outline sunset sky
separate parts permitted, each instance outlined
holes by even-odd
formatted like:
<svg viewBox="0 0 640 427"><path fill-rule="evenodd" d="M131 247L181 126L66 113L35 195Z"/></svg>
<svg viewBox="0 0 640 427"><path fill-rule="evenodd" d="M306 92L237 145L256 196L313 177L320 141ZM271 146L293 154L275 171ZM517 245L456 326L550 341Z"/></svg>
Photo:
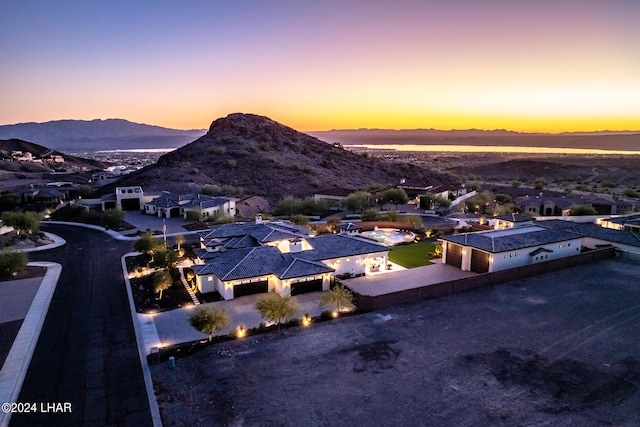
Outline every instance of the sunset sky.
<svg viewBox="0 0 640 427"><path fill-rule="evenodd" d="M208 127L214 119L237 111L261 114L303 131L355 128L511 129L519 131L640 130L640 0L499 0L465 1L456 0L388 1L368 0L278 1L61 1L0 0L0 124L65 119L124 118L132 121L184 129Z"/></svg>

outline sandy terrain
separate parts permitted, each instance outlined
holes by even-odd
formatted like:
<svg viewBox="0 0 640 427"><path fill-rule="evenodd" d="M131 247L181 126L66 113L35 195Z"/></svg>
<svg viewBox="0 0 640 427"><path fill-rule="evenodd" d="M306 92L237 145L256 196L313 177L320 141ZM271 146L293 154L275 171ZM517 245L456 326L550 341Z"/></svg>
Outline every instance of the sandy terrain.
<svg viewBox="0 0 640 427"><path fill-rule="evenodd" d="M640 424L640 342L636 339L640 321L640 265L611 260L488 288L311 326L215 345L189 357L177 360L177 368L171 371L164 363L150 366L164 425L251 425L282 426L377 425L473 426L494 425L633 426Z"/></svg>

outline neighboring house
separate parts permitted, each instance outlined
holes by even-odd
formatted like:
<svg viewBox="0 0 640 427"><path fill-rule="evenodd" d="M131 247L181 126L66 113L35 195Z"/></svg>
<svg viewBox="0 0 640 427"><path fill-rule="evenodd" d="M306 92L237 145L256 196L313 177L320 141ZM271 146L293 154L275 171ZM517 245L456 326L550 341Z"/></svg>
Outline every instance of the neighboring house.
<svg viewBox="0 0 640 427"><path fill-rule="evenodd" d="M16 151L12 152L12 154L13 159L19 161L31 162L35 160L35 158L32 153L29 152Z"/></svg>
<svg viewBox="0 0 640 427"><path fill-rule="evenodd" d="M631 231L636 233L640 233L640 214L633 214L631 215L623 216L600 221L600 225L603 227L618 230L622 230Z"/></svg>
<svg viewBox="0 0 640 427"><path fill-rule="evenodd" d="M433 186L423 182L408 181L404 178L402 178L399 185L397 187L404 190L407 195L410 199L414 199L432 192Z"/></svg>
<svg viewBox="0 0 640 427"><path fill-rule="evenodd" d="M285 295L294 295L307 292L327 290L334 276L356 276L380 269L387 265L388 248L364 239L343 235L332 234L314 237L306 229L287 222L262 222L259 218L257 223L227 224L216 227L201 235L201 249L195 249L197 260L194 266L197 288L203 293L217 291L225 300L251 294L273 291Z"/></svg>
<svg viewBox="0 0 640 427"><path fill-rule="evenodd" d="M169 192L163 192L163 194L144 204L144 213L161 217L169 218L181 216L186 219L189 212L195 212L201 220L205 220L225 215L234 217L236 213L235 200L228 198L207 196L202 194L193 193L187 194L173 194Z"/></svg>
<svg viewBox="0 0 640 427"><path fill-rule="evenodd" d="M582 236L572 231L560 229L550 229L535 225L529 225L474 233L467 233L443 237L443 263L457 267L464 271L472 271L478 273L493 272L547 261L579 254L582 247Z"/></svg>
<svg viewBox="0 0 640 427"><path fill-rule="evenodd" d="M58 204L62 203L67 199L68 193L59 189L50 187L48 188L31 188L27 190L23 190L21 193L21 199L23 203L44 204Z"/></svg>
<svg viewBox="0 0 640 427"><path fill-rule="evenodd" d="M316 203L320 201L325 201L330 209L334 209L339 210L346 209L346 199L348 195L352 193L357 190L338 188L336 187L327 189L314 193L314 200Z"/></svg>
<svg viewBox="0 0 640 427"><path fill-rule="evenodd" d="M45 159L54 163L64 163L64 157L61 155L51 154Z"/></svg>
<svg viewBox="0 0 640 427"><path fill-rule="evenodd" d="M128 187L116 187L115 193L109 194L102 196L101 201L103 211L116 208L123 210L141 210L144 203L144 193L141 186L130 186Z"/></svg>
<svg viewBox="0 0 640 427"><path fill-rule="evenodd" d="M512 213L498 216L492 219L494 221L493 225L496 230L526 226L529 226L533 224L533 218L529 216L525 215L518 214Z"/></svg>
<svg viewBox="0 0 640 427"><path fill-rule="evenodd" d="M236 217L240 219L251 220L258 214L271 211L271 209L269 201L263 197L254 195L249 195L237 200L235 205L236 209Z"/></svg>
<svg viewBox="0 0 640 427"><path fill-rule="evenodd" d="M630 253L640 255L640 235L628 230L611 228L588 223L577 223L569 221L559 220L546 220L537 222L538 226L554 229L567 230L576 233L582 237L582 241L583 247L594 249L605 246L613 246L621 251Z"/></svg>
<svg viewBox="0 0 640 427"><path fill-rule="evenodd" d="M569 197L548 197L541 194L530 198L528 195L515 198L514 202L519 212L530 214L536 216L568 216L571 209L580 206L586 206L593 207L599 215L608 215L625 213L632 209L632 205L622 200L614 200L595 195L589 195Z"/></svg>
<svg viewBox="0 0 640 427"><path fill-rule="evenodd" d="M101 187L108 184L115 182L121 178L121 175L106 171L99 172L93 173L89 182L93 184L96 187Z"/></svg>
<svg viewBox="0 0 640 427"><path fill-rule="evenodd" d="M455 199L468 193L465 183L461 184L455 184L443 185L435 187L430 190L431 193L442 197L450 200Z"/></svg>

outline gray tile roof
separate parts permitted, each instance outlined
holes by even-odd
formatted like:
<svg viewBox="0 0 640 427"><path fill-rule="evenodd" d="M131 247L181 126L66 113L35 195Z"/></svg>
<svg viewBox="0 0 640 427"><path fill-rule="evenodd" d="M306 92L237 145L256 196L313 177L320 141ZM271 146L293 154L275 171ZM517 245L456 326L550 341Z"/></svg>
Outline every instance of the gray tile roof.
<svg viewBox="0 0 640 427"><path fill-rule="evenodd" d="M632 232L623 230L616 230L599 226L594 224L578 223L560 220L552 220L548 221L540 221L536 223L543 227L552 228L556 230L562 229L573 232L585 237L589 237L614 243L623 244L631 246L640 247L640 236Z"/></svg>
<svg viewBox="0 0 640 427"><path fill-rule="evenodd" d="M220 253L207 261L205 265L194 265L193 269L197 274L202 275L214 274L223 281L244 279L262 276L273 275L283 279L327 273L335 270L321 263L300 259L292 254L282 254L277 248L270 246L261 246L255 248L237 249Z"/></svg>
<svg viewBox="0 0 640 427"><path fill-rule="evenodd" d="M239 223L225 224L214 227L207 233L202 236L206 239L215 238L228 238L248 235L263 243L271 241L297 237L305 237L310 235L309 231L303 227L300 227L293 224L269 222L260 224L252 223Z"/></svg>
<svg viewBox="0 0 640 427"><path fill-rule="evenodd" d="M525 215L513 213L502 215L495 217L495 219L500 220L514 222L514 223L521 222L530 222L534 219L532 217Z"/></svg>
<svg viewBox="0 0 640 427"><path fill-rule="evenodd" d="M492 253L497 253L538 246L580 238L582 236L573 231L562 229L551 229L535 226L530 227L524 227L513 229L485 231L487 232L467 233L451 236L446 236L441 239L464 246L468 246Z"/></svg>
<svg viewBox="0 0 640 427"><path fill-rule="evenodd" d="M389 248L381 244L373 242L369 242L359 238L346 235L334 234L327 234L306 240L312 246L313 250L302 251L295 256L309 260L318 261L342 257L359 255L378 252L388 252Z"/></svg>

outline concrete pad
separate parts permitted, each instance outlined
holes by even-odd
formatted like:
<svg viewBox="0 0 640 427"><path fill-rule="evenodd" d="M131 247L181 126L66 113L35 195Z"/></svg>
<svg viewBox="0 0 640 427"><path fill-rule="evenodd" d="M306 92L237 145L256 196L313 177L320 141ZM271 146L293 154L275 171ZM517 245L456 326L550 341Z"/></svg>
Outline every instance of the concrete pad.
<svg viewBox="0 0 640 427"><path fill-rule="evenodd" d="M164 346L205 339L208 337L194 329L189 325L189 318L196 306L192 306L158 313L151 316L157 331L157 338L150 332L145 338L153 341L145 343L145 348L150 348L154 346ZM221 331L219 335L225 335L234 330L240 325L244 325L248 329L258 327L262 320L259 313L254 307L255 303L266 294L255 294L231 300L214 302L200 305L224 308L231 320L229 326ZM305 313L313 317L319 316L323 310L318 306L323 292L313 292L292 297L297 302L299 309L297 317L301 318Z"/></svg>
<svg viewBox="0 0 640 427"><path fill-rule="evenodd" d="M455 267L437 261L433 264L421 267L374 276L366 276L350 279L341 280L345 285L355 292L361 295L372 296L377 296L386 294L454 280L477 275L477 273L462 271Z"/></svg>
<svg viewBox="0 0 640 427"><path fill-rule="evenodd" d="M10 322L11 321L24 319L28 312L34 298L44 277L35 277L26 279L6 281L0 282L0 323Z"/></svg>

